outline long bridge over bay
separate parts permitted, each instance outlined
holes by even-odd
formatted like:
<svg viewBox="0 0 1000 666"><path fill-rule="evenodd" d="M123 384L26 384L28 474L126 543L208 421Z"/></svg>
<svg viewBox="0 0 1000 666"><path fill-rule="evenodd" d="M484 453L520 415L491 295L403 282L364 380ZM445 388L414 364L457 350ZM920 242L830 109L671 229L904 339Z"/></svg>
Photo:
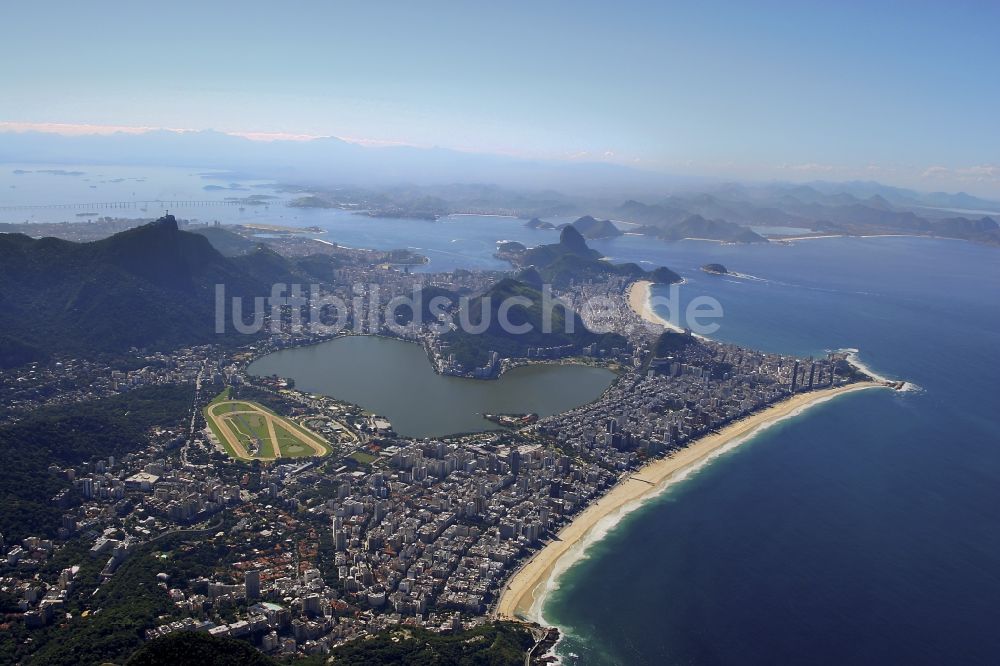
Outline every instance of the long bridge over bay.
<svg viewBox="0 0 1000 666"><path fill-rule="evenodd" d="M218 200L138 200L80 203L63 203L7 205L0 205L0 211L29 210L57 209L78 210L138 209L152 208L179 209L194 207L227 206L252 206L269 205L259 199L241 199L233 198Z"/></svg>

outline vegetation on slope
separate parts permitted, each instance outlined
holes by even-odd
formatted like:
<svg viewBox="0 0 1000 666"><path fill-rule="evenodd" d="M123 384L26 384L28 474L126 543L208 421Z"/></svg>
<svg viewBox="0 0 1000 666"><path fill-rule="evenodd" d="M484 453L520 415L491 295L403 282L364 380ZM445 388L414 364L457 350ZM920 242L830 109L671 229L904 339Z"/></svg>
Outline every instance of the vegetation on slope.
<svg viewBox="0 0 1000 666"><path fill-rule="evenodd" d="M0 456L5 461L0 467L0 495L4 508L0 513L0 531L12 543L31 535L54 536L59 526L63 510L51 500L57 493L70 485L65 476L47 470L53 464L62 467L78 465L87 461L136 450L146 445L150 428L157 426L167 428L184 426L195 393L189 384L141 388L110 398L40 409L21 421L0 427ZM71 501L78 503L80 498L71 493Z"/></svg>
<svg viewBox="0 0 1000 666"><path fill-rule="evenodd" d="M126 666L272 666L278 663L256 649L247 642L227 637L214 637L202 632L177 632L156 639L145 644L128 659Z"/></svg>
<svg viewBox="0 0 1000 666"><path fill-rule="evenodd" d="M529 347L556 347L570 345L577 351L588 345L596 344L599 350L625 346L625 339L616 334L599 334L589 331L578 314L559 305L551 308L551 321L547 333L544 324L544 302L542 292L533 286L508 277L499 282L484 294L470 301L467 310L468 321L473 329L483 324L483 316L487 317L488 326L480 333L469 332L460 327L441 336L459 363L467 368L480 367L487 362L490 351L495 351L502 357L525 357ZM501 323L500 309L504 302L515 298L521 299L528 304L513 304L505 314L507 320L517 331L527 325L528 329L522 333L507 331Z"/></svg>
<svg viewBox="0 0 1000 666"><path fill-rule="evenodd" d="M373 664L404 664L408 666L438 665L443 666L489 665L494 666L519 666L524 663L526 652L533 646L534 641L529 631L518 623L496 622L453 634L438 634L419 628L395 628L381 632L373 637L354 641L330 651L330 663L336 666L369 666Z"/></svg>
<svg viewBox="0 0 1000 666"><path fill-rule="evenodd" d="M91 243L76 243L50 238L34 239L22 234L0 234L0 367L14 367L30 361L44 360L54 353L97 355L123 353L133 347L166 350L188 345L223 341L215 331L216 284L225 284L227 298L243 297L248 311L252 309L252 297L269 295L274 282L309 282L311 277L326 279L332 276L332 259L289 260L264 247L230 259L219 253L205 236L179 230L172 215L154 222Z"/></svg>

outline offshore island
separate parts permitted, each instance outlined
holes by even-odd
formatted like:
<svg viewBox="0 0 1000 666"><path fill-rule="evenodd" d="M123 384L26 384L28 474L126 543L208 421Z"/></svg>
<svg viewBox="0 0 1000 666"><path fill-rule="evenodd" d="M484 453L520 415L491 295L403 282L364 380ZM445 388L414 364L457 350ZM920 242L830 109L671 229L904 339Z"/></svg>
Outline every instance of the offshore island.
<svg viewBox="0 0 1000 666"><path fill-rule="evenodd" d="M4 473L44 481L21 492L21 511L33 519L3 524L3 539L10 544L3 587L23 600L18 636L51 663L69 663L83 654L121 656L148 640L150 649L190 631L251 642L265 652L281 656L341 654L373 639L398 646L439 634L504 646L505 659L520 650L538 662L558 635L538 625L548 581L571 562L600 526L670 484L671 480L776 422L841 394L875 387L902 388L853 364L848 351L811 359L763 352L694 335L657 315L649 298L654 285L675 285L682 277L665 266L653 270L605 261L573 224L561 229L557 244L499 243L496 254L510 262L511 271L415 273L391 261L395 254L280 239L286 255L264 246L240 249L242 239L219 227L209 234L191 233L170 216L87 244L0 234L0 251L26 301L43 304L4 323L10 339L1 389L10 408L0 424L0 441L24 450L48 446L52 457L12 457ZM519 372L566 364L612 376L597 395L551 411L531 408L481 410L475 431L434 436L397 432L393 420L335 394L306 390L293 372L255 372L262 360L309 350L316 362L348 336L351 341L404 340L440 377L481 387ZM272 325L248 334L216 333L212 307L220 282L230 295L265 297L275 284L318 282L347 303L357 296L355 285L369 285L345 331L292 330L288 308L270 313ZM91 274L116 275L106 300L115 315L95 317L70 337L38 323L66 315L39 294L68 292ZM51 444L59 419L89 419L95 434L80 433L71 446ZM64 654L64 642L44 640L62 612L80 654ZM126 627L108 624L139 597L149 610ZM418 297L389 321L371 317L401 295ZM516 300L509 319L528 330L514 335L495 323L503 303ZM545 329L548 292L562 300ZM355 380L384 377L372 366ZM474 333L459 325L464 316L480 328ZM428 308L434 296L446 300L444 309Z"/></svg>

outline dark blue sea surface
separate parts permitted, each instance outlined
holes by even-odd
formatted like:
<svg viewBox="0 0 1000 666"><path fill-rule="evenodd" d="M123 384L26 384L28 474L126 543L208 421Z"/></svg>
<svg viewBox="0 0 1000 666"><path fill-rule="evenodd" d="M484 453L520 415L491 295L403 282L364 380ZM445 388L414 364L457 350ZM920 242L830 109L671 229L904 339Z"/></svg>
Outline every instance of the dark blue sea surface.
<svg viewBox="0 0 1000 666"><path fill-rule="evenodd" d="M772 427L628 515L561 577L544 607L544 618L565 630L557 651L568 664L1000 664L1000 459L1000 250L959 241L906 237L825 239L748 247L699 242L662 243L628 235L590 243L612 260L671 266L686 279L680 290L681 309L698 296L716 297L725 312L713 337L769 351L819 356L832 349L858 348L860 360L879 373L913 382L920 390L901 393L873 390L841 396ZM439 221L377 220L341 214L321 222L331 240L360 246L417 247L432 259L426 270L505 269L492 255L498 239L516 240L532 245L556 241L557 232L525 229L521 220L478 216L451 217ZM739 276L708 275L698 268L709 261L722 263Z"/></svg>
<svg viewBox="0 0 1000 666"><path fill-rule="evenodd" d="M759 279L721 277L686 271L685 298L708 293L722 302L725 313L717 338L762 349L805 354L852 346L873 370L916 383L921 390L904 394L875 389L839 397L765 431L627 516L563 575L544 607L544 617L568 634L557 650L568 664L1000 664L1000 297L999 250L955 241L904 238L820 240L768 247L699 246L697 262L722 261L728 268ZM684 243L647 251L685 270L694 244Z"/></svg>
<svg viewBox="0 0 1000 666"><path fill-rule="evenodd" d="M784 245L736 246L690 241L668 244L628 235L591 244L613 260L671 266L687 280L679 290L682 307L699 295L717 298L725 312L713 337L769 351L819 355L830 349L855 348L873 370L917 384L921 389L904 393L874 390L844 395L772 427L627 515L562 576L543 609L545 618L565 631L557 650L567 664L1000 664L1000 250L959 241L914 238L822 239ZM375 219L340 211L284 208L284 193L280 204L229 210L223 221L255 221L323 228L322 239L359 247L414 248L431 258L424 271L509 268L493 256L497 240L515 240L531 245L556 242L558 232L525 229L523 219L458 215L437 221ZM176 175L177 186L126 185L134 198L192 198L187 192L205 181L189 174ZM708 275L697 269L708 262L720 262L743 277ZM222 214L213 208L202 213L207 220Z"/></svg>
<svg viewBox="0 0 1000 666"><path fill-rule="evenodd" d="M860 359L877 372L914 383L920 390L902 393L874 389L840 397L774 426L628 515L562 576L544 607L544 618L565 630L557 651L568 664L1000 664L1000 315L1000 250L959 241L907 237L827 239L755 246L736 246L707 242L662 243L628 235L590 243L612 260L671 266L686 279L679 292L682 308L699 295L717 298L725 313L712 337L770 351L819 356L832 349L858 348ZM515 218L456 216L437 221L371 219L341 212L301 211L295 223L326 228L325 239L357 246L417 248L432 259L424 271L508 268L492 256L498 239L515 240L531 245L555 242L558 232L529 230ZM709 261L722 263L740 276L707 275L698 269Z"/></svg>

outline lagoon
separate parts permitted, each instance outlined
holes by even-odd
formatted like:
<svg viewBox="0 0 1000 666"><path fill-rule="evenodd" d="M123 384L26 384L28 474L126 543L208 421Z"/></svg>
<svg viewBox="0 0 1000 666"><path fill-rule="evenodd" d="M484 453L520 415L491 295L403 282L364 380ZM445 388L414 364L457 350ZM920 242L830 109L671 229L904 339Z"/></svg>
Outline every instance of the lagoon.
<svg viewBox="0 0 1000 666"><path fill-rule="evenodd" d="M615 373L603 368L571 364L540 364L515 368L497 379L489 381L439 375L434 371L421 346L395 339L370 336L346 336L311 346L277 351L253 362L248 369L251 374L262 376L275 375L294 379L298 389L350 402L389 418L398 434L414 437L432 437L464 432L498 429L497 425L482 418L482 413L536 413L543 417L570 409L596 399L614 381Z"/></svg>

